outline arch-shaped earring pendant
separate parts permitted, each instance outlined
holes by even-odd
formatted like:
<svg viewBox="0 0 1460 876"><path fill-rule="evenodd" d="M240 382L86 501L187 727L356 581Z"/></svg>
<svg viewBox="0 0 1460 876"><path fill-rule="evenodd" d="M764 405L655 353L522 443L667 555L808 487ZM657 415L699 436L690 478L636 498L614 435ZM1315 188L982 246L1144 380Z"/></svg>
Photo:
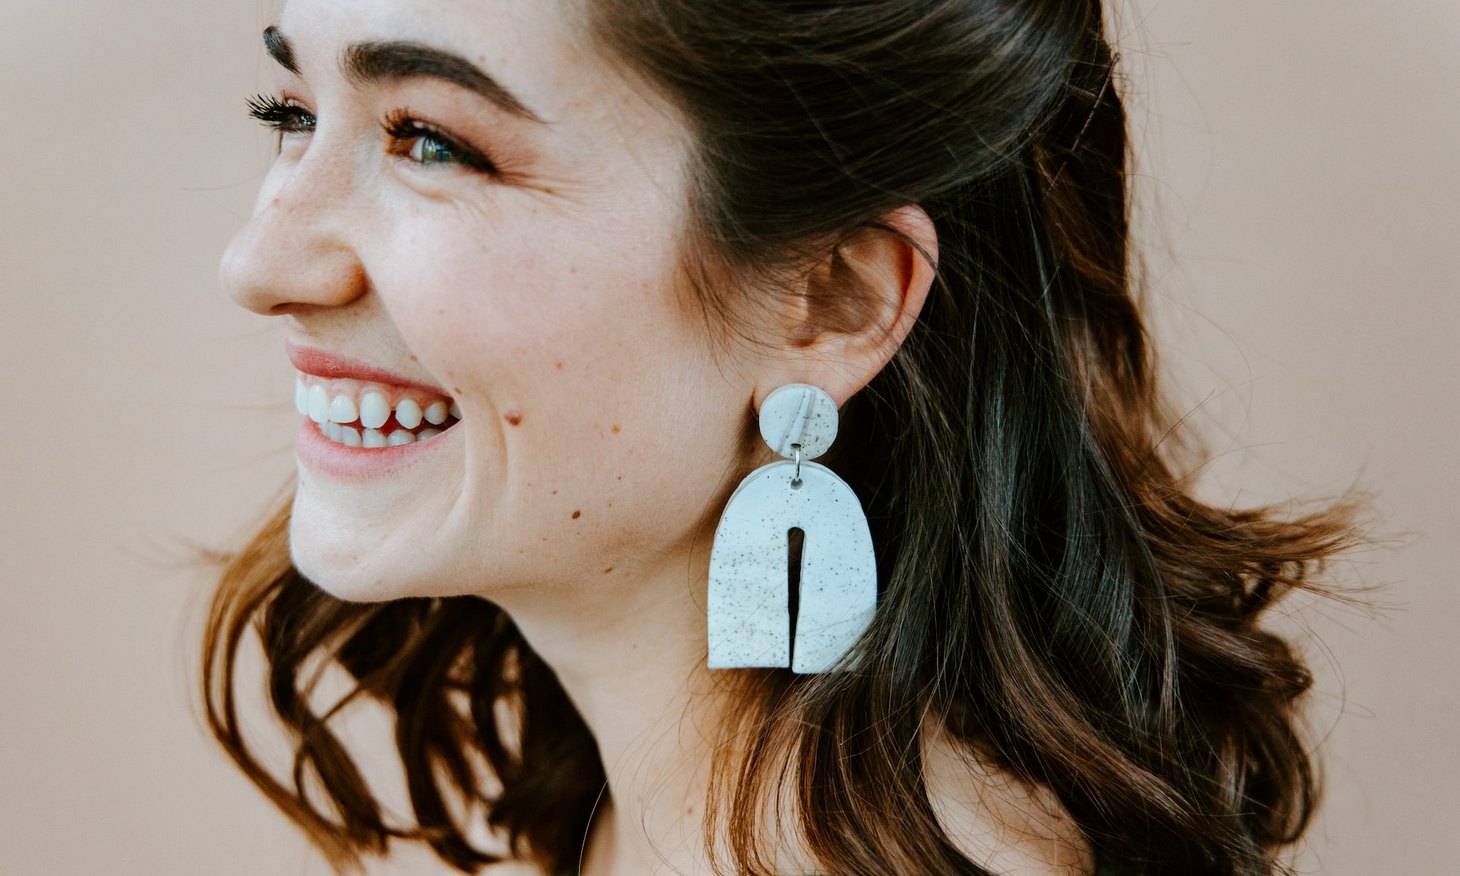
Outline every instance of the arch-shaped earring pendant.
<svg viewBox="0 0 1460 876"><path fill-rule="evenodd" d="M835 437L836 413L829 397L814 387L792 384L774 391L761 408L762 433L781 453L768 431L783 441L788 434L792 461L776 461L754 471L736 488L718 524L711 555L708 597L709 668L788 667L799 673L823 672L833 667L871 623L876 601L875 556L868 524L858 499L850 487L825 466L801 460L803 443L820 455ZM803 530L799 598L793 651L789 598L789 530ZM785 429L785 413L795 422ZM829 407L830 436L825 435Z"/></svg>

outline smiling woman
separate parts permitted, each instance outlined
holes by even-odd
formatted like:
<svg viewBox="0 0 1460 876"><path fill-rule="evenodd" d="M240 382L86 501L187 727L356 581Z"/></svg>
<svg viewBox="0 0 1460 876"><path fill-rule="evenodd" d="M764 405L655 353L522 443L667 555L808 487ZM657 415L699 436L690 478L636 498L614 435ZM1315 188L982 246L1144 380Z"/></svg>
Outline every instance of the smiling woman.
<svg viewBox="0 0 1460 876"><path fill-rule="evenodd" d="M393 0L290 0L263 42L279 68L279 89L249 104L280 141L254 216L224 256L223 283L242 306L284 319L300 417L294 500L226 567L205 640L208 721L243 769L342 866L399 838L423 841L462 872L514 858L554 873L957 873L1268 874L1305 825L1313 799L1307 756L1290 723L1308 676L1288 643L1257 626L1260 613L1349 537L1344 508L1296 520L1205 506L1184 492L1160 448L1166 433L1127 266L1124 114L1098 2L693 3L688 0L418 4ZM320 661L344 667L360 694L390 707L413 812L410 824L387 817L317 698ZM252 751L237 714L237 656L251 628L263 639L271 706L298 742L291 783L277 780ZM473 844L485 824L507 835L506 855Z"/></svg>

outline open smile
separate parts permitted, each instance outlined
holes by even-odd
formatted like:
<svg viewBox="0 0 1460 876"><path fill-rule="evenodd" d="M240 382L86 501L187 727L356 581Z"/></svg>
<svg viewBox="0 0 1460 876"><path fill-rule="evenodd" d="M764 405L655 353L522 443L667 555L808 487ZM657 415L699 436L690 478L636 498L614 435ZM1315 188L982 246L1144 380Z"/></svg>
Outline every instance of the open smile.
<svg viewBox="0 0 1460 876"><path fill-rule="evenodd" d="M379 475L404 464L432 446L461 419L461 411L454 399L435 387L378 368L318 350L288 344L288 355L297 370L294 392L295 407L302 418L296 449L302 462L309 467L348 477Z"/></svg>
<svg viewBox="0 0 1460 876"><path fill-rule="evenodd" d="M353 448L376 449L413 443L433 438L460 420L460 409L447 397L433 397L415 389L353 379L326 378L302 373L295 379L295 409L315 424L318 431L331 441Z"/></svg>

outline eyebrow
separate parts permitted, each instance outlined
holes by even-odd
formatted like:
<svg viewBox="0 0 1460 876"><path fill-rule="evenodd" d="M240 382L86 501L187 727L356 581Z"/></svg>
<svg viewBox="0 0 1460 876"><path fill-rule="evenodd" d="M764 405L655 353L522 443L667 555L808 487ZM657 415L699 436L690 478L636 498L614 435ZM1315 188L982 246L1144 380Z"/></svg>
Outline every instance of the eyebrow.
<svg viewBox="0 0 1460 876"><path fill-rule="evenodd" d="M492 76L458 55L426 45L405 41L373 41L353 44L346 49L342 57L342 67L347 77L357 83L391 82L420 77L437 79L451 83L475 93L509 113L542 124L546 122ZM267 53L285 69L297 75L299 71L291 42L276 26L264 29L263 39Z"/></svg>
<svg viewBox="0 0 1460 876"><path fill-rule="evenodd" d="M274 26L269 26L263 32L262 37L267 53L288 72L299 75L299 68L295 60L291 43L287 37Z"/></svg>

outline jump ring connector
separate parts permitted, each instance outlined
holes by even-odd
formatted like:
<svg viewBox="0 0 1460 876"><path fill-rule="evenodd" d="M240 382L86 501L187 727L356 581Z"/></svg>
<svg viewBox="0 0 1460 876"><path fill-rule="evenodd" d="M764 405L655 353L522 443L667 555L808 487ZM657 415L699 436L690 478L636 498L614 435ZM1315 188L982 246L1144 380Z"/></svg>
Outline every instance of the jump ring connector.
<svg viewBox="0 0 1460 876"><path fill-rule="evenodd" d="M791 484L793 488L798 488L802 485L801 472L802 450L802 445L798 443L792 445L793 457L795 464L795 470Z"/></svg>

